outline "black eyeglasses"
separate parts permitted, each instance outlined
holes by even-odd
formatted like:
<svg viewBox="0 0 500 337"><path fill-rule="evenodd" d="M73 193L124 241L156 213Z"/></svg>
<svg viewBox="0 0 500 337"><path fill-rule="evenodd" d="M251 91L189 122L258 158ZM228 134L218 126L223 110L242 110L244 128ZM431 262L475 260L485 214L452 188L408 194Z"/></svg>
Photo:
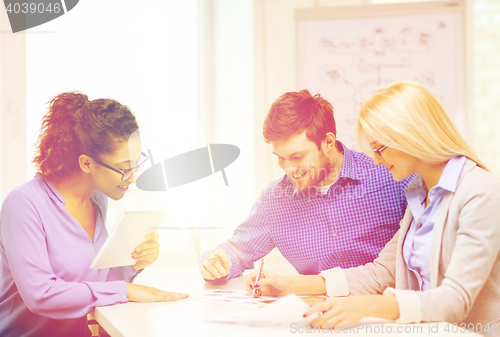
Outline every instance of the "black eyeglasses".
<svg viewBox="0 0 500 337"><path fill-rule="evenodd" d="M124 181L128 179L140 169L141 165L145 163L149 158L150 157L143 152L142 151L140 161L138 165L132 168L124 170L120 170L112 167L95 158L92 158L96 161L95 162L104 167L118 173L122 175L122 176L121 180Z"/></svg>
<svg viewBox="0 0 500 337"><path fill-rule="evenodd" d="M386 145L380 146L382 147L372 149L377 155L381 156L383 151L388 148L391 143L394 142L394 139L392 140L388 143Z"/></svg>

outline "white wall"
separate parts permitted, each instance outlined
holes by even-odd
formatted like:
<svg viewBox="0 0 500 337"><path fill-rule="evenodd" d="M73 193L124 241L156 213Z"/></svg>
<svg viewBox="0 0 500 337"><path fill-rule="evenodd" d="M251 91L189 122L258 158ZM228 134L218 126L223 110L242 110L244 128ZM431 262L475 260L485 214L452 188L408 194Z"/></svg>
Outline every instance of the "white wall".
<svg viewBox="0 0 500 337"><path fill-rule="evenodd" d="M499 0L471 0L473 26L472 31L472 84L472 113L468 118L469 122L467 140L493 172L500 178L500 131L500 113L500 66L500 4ZM262 123L269 107L276 98L288 91L294 91L302 89L296 87L295 74L296 63L295 56L295 31L294 10L298 8L324 7L349 5L349 6L375 3L418 2L418 0L409 1L401 0L255 0L260 7L256 15L260 16L261 25L255 28L261 31L260 48L262 62L256 64L258 73L256 86L264 88L259 94L257 101L259 105L267 108L256 111L258 126ZM263 144L258 150L267 157L259 159L264 167L272 167L276 161ZM268 181L264 181L261 185L265 185Z"/></svg>
<svg viewBox="0 0 500 337"><path fill-rule="evenodd" d="M26 94L25 89L26 85L25 48L25 34L9 34L10 27L6 11L1 10L0 17L0 197L2 201L10 190L25 180L25 175L27 164L25 160L26 154L26 132L25 128L26 122Z"/></svg>

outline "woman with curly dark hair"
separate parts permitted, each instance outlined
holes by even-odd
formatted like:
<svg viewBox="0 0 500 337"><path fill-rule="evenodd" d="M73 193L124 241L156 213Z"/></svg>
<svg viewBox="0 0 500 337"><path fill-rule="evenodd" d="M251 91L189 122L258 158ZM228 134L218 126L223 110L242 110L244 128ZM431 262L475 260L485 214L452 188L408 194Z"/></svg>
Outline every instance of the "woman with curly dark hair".
<svg viewBox="0 0 500 337"><path fill-rule="evenodd" d="M107 210L107 197L117 200L123 197L129 185L135 181L137 170L147 158L142 152L137 122L129 109L116 101L108 99L88 100L87 96L77 92L69 92L58 95L51 100L49 109L43 120L34 162L38 171L33 179L11 191L3 202L0 217L0 262L2 276L0 280L0 336L90 336L86 316L93 307L133 301L169 301L187 297L187 294L177 294L131 283L137 273L155 261L159 255L158 235L154 233L148 235L145 242L137 247L131 255L138 262L132 266L92 270L88 268L107 237L105 222Z"/></svg>

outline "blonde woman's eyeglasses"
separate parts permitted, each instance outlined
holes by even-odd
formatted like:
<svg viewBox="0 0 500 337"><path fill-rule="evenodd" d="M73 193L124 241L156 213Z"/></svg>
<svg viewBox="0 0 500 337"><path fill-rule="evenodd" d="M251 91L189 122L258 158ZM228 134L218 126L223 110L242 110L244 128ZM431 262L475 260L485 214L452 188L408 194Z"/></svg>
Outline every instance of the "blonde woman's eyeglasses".
<svg viewBox="0 0 500 337"><path fill-rule="evenodd" d="M382 146L378 148L373 148L372 150L379 156L381 156L383 151L389 147L389 145L393 143L394 141L394 139L393 139L385 145Z"/></svg>

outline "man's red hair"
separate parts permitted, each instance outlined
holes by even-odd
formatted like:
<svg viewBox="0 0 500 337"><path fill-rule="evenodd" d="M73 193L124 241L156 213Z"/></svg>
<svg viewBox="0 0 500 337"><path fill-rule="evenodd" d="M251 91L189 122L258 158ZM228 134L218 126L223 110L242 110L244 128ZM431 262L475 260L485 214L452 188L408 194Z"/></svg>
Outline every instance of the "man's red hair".
<svg viewBox="0 0 500 337"><path fill-rule="evenodd" d="M336 126L334 118L334 113L332 105L318 94L312 96L308 90L302 90L298 92L288 92L279 97L272 105L265 119L263 129L263 135L267 143L275 141L283 141L293 136L306 131L307 139L314 142L320 150L322 141L325 139L327 133L332 132L336 137Z"/></svg>

